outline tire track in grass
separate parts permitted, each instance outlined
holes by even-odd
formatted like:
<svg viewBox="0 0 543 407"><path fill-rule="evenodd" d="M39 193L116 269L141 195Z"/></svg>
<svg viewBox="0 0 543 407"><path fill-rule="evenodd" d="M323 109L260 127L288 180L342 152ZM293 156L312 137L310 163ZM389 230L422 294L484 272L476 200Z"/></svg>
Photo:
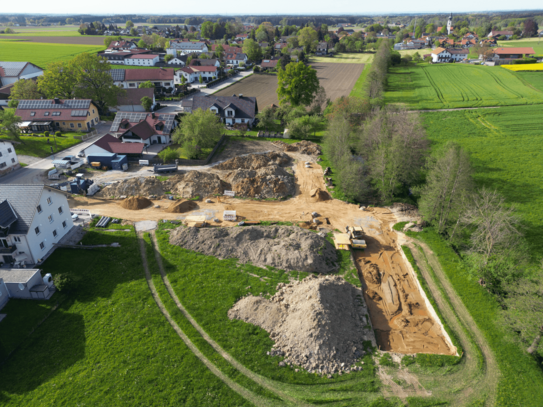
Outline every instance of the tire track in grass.
<svg viewBox="0 0 543 407"><path fill-rule="evenodd" d="M224 374L210 361L203 354L192 342L173 319L165 307L160 298L152 280L145 251L145 243L142 232L138 232L137 235L146 279L153 298L162 313L179 336L196 356L204 363L207 368L233 390L240 395L257 406L267 406L271 404L260 397L236 383ZM152 235L154 239L154 231Z"/></svg>
<svg viewBox="0 0 543 407"><path fill-rule="evenodd" d="M248 369L242 364L235 359L210 337L206 332L193 318L181 303L169 281L164 269L162 259L158 247L158 243L155 231L151 231L150 234L155 256L163 282L172 298L181 312L200 334L213 348L217 352L243 374L263 387L269 390L285 401L295 405L308 406L312 405L301 401L285 393L281 390L271 384L271 381L255 373Z"/></svg>

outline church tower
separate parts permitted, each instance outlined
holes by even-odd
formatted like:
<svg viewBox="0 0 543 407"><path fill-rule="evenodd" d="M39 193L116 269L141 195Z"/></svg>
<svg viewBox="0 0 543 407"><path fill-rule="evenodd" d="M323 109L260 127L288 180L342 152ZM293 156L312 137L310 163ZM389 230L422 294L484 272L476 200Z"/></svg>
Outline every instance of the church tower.
<svg viewBox="0 0 543 407"><path fill-rule="evenodd" d="M452 11L451 13L448 20L447 25L447 29L448 35L450 35L452 31L453 28L452 23Z"/></svg>

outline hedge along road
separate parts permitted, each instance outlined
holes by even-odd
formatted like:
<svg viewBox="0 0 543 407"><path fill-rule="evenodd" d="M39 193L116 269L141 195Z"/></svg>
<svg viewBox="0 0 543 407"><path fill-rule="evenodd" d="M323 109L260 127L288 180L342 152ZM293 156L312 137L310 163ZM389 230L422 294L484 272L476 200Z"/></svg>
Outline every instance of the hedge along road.
<svg viewBox="0 0 543 407"><path fill-rule="evenodd" d="M154 300L161 311L178 335L195 355L205 364L208 369L233 390L249 401L258 406L263 406L276 405L246 389L232 380L219 370L193 343L173 319L162 302L154 285L151 275L146 254L145 245L142 232L138 232L138 238L142 261L145 272L145 277Z"/></svg>
<svg viewBox="0 0 543 407"><path fill-rule="evenodd" d="M440 264L438 259L429 246L419 240L408 237L402 233L397 232L398 236L404 239L407 245L411 250L414 258L430 289L431 293L446 321L458 337L464 350L466 360L464 369L446 379L455 383L463 383L464 387L456 384L456 388L463 387L466 399L471 393L477 394L477 389L484 389L486 393L486 400L488 405L496 405L497 388L500 374L499 367L492 351L486 342L483 334L479 329L476 323L449 281ZM479 349L482 354L484 366L479 367L476 355ZM450 303L442 295L438 285L441 285ZM431 275L429 267L434 271L439 283ZM424 251L424 255L419 251L418 246ZM478 378L480 369L483 377ZM431 380L437 380L434 376ZM470 336L475 342L470 340Z"/></svg>

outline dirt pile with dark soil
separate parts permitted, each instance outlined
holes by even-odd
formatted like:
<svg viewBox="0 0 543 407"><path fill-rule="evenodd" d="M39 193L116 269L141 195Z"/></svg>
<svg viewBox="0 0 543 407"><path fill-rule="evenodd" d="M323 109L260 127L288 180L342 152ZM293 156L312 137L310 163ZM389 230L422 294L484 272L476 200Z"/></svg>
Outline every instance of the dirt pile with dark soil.
<svg viewBox="0 0 543 407"><path fill-rule="evenodd" d="M313 202L321 202L331 200L332 198L328 192L319 188L316 188L310 191L310 198L311 196Z"/></svg>
<svg viewBox="0 0 543 407"><path fill-rule="evenodd" d="M389 209L395 216L399 222L407 221L414 222L418 224L422 224L422 218L419 213L418 209L416 206L404 203L394 203Z"/></svg>
<svg viewBox="0 0 543 407"><path fill-rule="evenodd" d="M322 154L322 149L318 144L305 140L298 142L290 144L284 142L279 140L271 142L276 146L282 149L287 152L297 152L301 154L317 156Z"/></svg>
<svg viewBox="0 0 543 407"><path fill-rule="evenodd" d="M254 170L273 165L285 166L289 164L291 160L289 156L282 152L273 151L263 154L252 154L233 158L228 160L213 167L214 169L221 170L234 170L243 169Z"/></svg>
<svg viewBox="0 0 543 407"><path fill-rule="evenodd" d="M97 197L102 197L107 198L125 196L140 196L138 195L149 196L154 195L159 196L163 195L164 191L162 183L154 177L140 177L138 178L134 178L126 179L110 185L104 188L95 195Z"/></svg>
<svg viewBox="0 0 543 407"><path fill-rule="evenodd" d="M276 165L272 165L255 170L249 170L243 169L229 172L224 179L231 185L232 190L236 192L236 196L249 197L255 197L263 199L272 198L276 199L294 195L296 191L295 178L283 168Z"/></svg>
<svg viewBox="0 0 543 407"><path fill-rule="evenodd" d="M198 206L196 202L192 201L180 201L172 203L168 208L165 209L166 212L171 213L183 213L198 209Z"/></svg>
<svg viewBox="0 0 543 407"><path fill-rule="evenodd" d="M346 282L341 276L318 276L311 275L303 280L289 284L279 283L276 294L268 300L262 297L248 296L239 300L228 313L229 319L239 319L261 327L270 333L270 338L275 341L274 348L269 354L285 356L284 362L289 365L299 366L311 373L330 374L338 372L348 372L361 369L352 365L365 354L362 341L372 332L365 332L365 326L369 323L366 319L361 290Z"/></svg>
<svg viewBox="0 0 543 407"><path fill-rule="evenodd" d="M176 228L170 235L170 244L177 245L198 252L220 258L238 258L240 262L245 263L249 262L260 267L271 266L283 270L313 272L326 274L338 271L337 256L334 246L324 238L315 233L292 226L248 226L246 227L224 228Z"/></svg>
<svg viewBox="0 0 543 407"><path fill-rule="evenodd" d="M166 187L168 184L169 191L184 198L193 198L197 196L202 198L215 195L223 195L225 190L229 190L231 186L226 183L216 174L198 171L190 171L185 174L177 175L164 182Z"/></svg>
<svg viewBox="0 0 543 407"><path fill-rule="evenodd" d="M154 204L153 203L153 202L146 198L141 196L133 196L123 200L120 202L120 206L126 209L133 210L138 210L145 209Z"/></svg>

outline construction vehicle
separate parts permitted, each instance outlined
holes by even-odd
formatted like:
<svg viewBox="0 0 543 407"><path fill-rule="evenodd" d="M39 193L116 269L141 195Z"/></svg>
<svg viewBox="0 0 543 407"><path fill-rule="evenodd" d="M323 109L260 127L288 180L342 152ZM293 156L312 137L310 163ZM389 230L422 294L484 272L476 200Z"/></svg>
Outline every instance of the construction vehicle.
<svg viewBox="0 0 543 407"><path fill-rule="evenodd" d="M351 247L354 249L364 249L368 246L363 238L364 236L364 232L362 227L358 226L348 226L347 228L346 226L346 231L349 236L351 240Z"/></svg>

